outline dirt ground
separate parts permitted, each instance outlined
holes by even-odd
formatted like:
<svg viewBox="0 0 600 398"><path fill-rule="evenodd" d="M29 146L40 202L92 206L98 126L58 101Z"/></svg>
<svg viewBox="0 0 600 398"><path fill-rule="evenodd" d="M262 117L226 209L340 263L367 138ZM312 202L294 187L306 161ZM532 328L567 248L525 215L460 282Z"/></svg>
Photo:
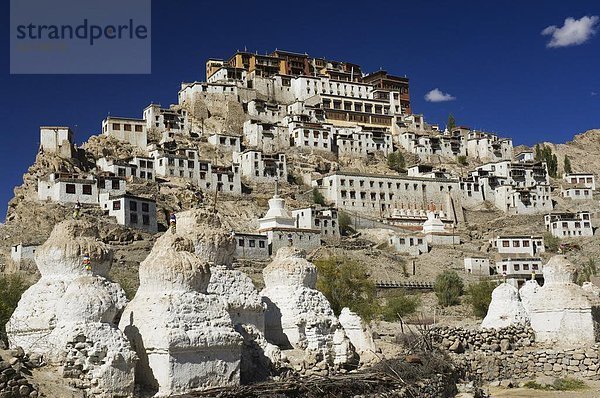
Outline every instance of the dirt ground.
<svg viewBox="0 0 600 398"><path fill-rule="evenodd" d="M492 398L500 397L521 398L559 398L557 397L566 398L596 398L600 397L600 381L590 381L586 380L585 382L589 388L578 391L544 391L525 388L514 388L508 389L497 387L484 387L484 391L490 394Z"/></svg>

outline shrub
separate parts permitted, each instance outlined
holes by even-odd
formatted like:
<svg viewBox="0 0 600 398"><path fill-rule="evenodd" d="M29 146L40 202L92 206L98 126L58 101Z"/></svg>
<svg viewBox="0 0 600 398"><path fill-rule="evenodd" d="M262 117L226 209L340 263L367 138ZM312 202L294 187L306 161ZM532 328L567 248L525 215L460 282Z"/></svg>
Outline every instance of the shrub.
<svg viewBox="0 0 600 398"><path fill-rule="evenodd" d="M5 275L0 277L0 339L6 342L7 339L5 326L15 309L23 293L29 286L27 282L20 276L16 274L12 274L10 275Z"/></svg>
<svg viewBox="0 0 600 398"><path fill-rule="evenodd" d="M397 172L401 172L405 170L405 159L402 153L400 152L393 152L388 154L387 159L387 165L390 169L395 171Z"/></svg>
<svg viewBox="0 0 600 398"><path fill-rule="evenodd" d="M342 211L341 210L338 214L338 222L340 227L340 231L342 235L347 235L348 233L353 231L353 228L351 227L352 221L350 216L346 213Z"/></svg>
<svg viewBox="0 0 600 398"><path fill-rule="evenodd" d="M434 288L435 293L438 299L439 304L444 307L460 304L460 297L463 293L464 284L462 280L456 272L452 270L447 270L437 276L435 281Z"/></svg>
<svg viewBox="0 0 600 398"><path fill-rule="evenodd" d="M375 284L367 278L368 276L357 262L345 258L333 257L319 259L314 262L318 270L317 289L323 293L328 300L335 314L339 315L344 307L348 307L359 315L366 321L370 321L376 316L379 311L379 306L375 296L376 290Z"/></svg>
<svg viewBox="0 0 600 398"><path fill-rule="evenodd" d="M556 237L549 233L545 233L543 239L544 237L544 244L547 251L554 252L558 252L560 245L560 239Z"/></svg>
<svg viewBox="0 0 600 398"><path fill-rule="evenodd" d="M415 312L420 304L420 299L416 296L401 293L387 299L387 303L383 307L381 311L383 319L389 322L393 322L398 320L402 317L409 315Z"/></svg>
<svg viewBox="0 0 600 398"><path fill-rule="evenodd" d="M538 390L551 391L568 391L581 390L587 388L587 385L581 380L576 379L567 377L568 378L558 378L554 380L552 384L541 384L536 381L529 381L523 384L527 388Z"/></svg>
<svg viewBox="0 0 600 398"><path fill-rule="evenodd" d="M491 281L485 280L480 281L480 282L469 285L466 290L466 294L468 295L468 302L471 304L473 312L477 317L483 318L486 316L491 300L492 291L496 288L496 284Z"/></svg>
<svg viewBox="0 0 600 398"><path fill-rule="evenodd" d="M592 277L597 275L597 267L596 263L594 259L590 258L586 264L581 268L577 274L577 284L581 285L585 282L590 282Z"/></svg>
<svg viewBox="0 0 600 398"><path fill-rule="evenodd" d="M461 155L457 157L457 161L460 165L464 166L468 165L467 157L465 155Z"/></svg>
<svg viewBox="0 0 600 398"><path fill-rule="evenodd" d="M317 188L313 188L312 193L312 197L313 203L325 206L326 205L324 196L322 194Z"/></svg>

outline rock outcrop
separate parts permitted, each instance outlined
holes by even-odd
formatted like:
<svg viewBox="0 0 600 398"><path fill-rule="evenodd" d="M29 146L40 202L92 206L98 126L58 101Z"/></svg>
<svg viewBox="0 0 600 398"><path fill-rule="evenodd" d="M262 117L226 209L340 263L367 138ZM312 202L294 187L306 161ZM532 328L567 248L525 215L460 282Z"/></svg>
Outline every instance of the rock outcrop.
<svg viewBox="0 0 600 398"><path fill-rule="evenodd" d="M148 257L139 265L140 286L134 298L126 307L119 326L130 339L140 359L136 371L136 381L158 392L155 396L166 396L214 386L228 386L240 384L240 361L242 338L234 329L231 319L221 298L207 292L210 279L210 268L207 260L193 253L199 244L176 233L167 232L158 239Z"/></svg>
<svg viewBox="0 0 600 398"><path fill-rule="evenodd" d="M543 268L544 280L544 285L533 294L528 308L532 327L536 334L536 342L551 342L558 345L575 346L582 346L591 345L598 341L598 307L588 298L588 294L584 289L573 282L576 271L575 267L569 262L565 256L558 255L551 258L549 262Z"/></svg>
<svg viewBox="0 0 600 398"><path fill-rule="evenodd" d="M519 294L517 289L506 282L501 284L492 291L492 299L488 309L488 312L481 325L482 328L494 328L496 329L506 327L515 324L519 324L527 322L528 318L527 314L522 304L519 299Z"/></svg>
<svg viewBox="0 0 600 398"><path fill-rule="evenodd" d="M6 328L11 346L21 346L28 352L43 355L47 362L62 367L63 377L72 379L73 386L86 389L90 397L128 397L133 396L135 355L124 335L115 325L126 303L125 293L118 284L109 281L106 277L111 267L112 253L105 244L97 240L98 232L96 225L86 221L64 221L56 226L48 239L36 252L35 260L42 278L24 293Z"/></svg>
<svg viewBox="0 0 600 398"><path fill-rule="evenodd" d="M304 350L331 364L343 364L348 362L353 354L350 344L344 332L329 303L323 294L315 289L317 274L316 266L306 260L304 252L293 247L284 247L278 251L274 260L263 271L265 287L261 293L267 306L265 317L265 335L268 341L281 347L294 348Z"/></svg>

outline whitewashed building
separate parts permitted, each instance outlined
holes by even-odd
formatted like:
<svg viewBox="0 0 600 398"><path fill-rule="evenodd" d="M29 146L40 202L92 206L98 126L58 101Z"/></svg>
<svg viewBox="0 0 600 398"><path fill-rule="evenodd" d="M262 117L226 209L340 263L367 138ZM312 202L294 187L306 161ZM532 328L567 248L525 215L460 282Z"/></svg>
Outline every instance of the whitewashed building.
<svg viewBox="0 0 600 398"><path fill-rule="evenodd" d="M136 176L137 172L137 165L130 163L126 160L109 159L105 157L97 159L96 164L99 170L111 173L116 176L126 178Z"/></svg>
<svg viewBox="0 0 600 398"><path fill-rule="evenodd" d="M289 132L289 141L291 147L295 147L309 149L317 149L331 151L332 149L333 136L331 132L331 125L319 123L293 121L288 124Z"/></svg>
<svg viewBox="0 0 600 398"><path fill-rule="evenodd" d="M317 180L313 181L313 185L321 192L328 203L332 203L336 208L358 213L362 213L383 218L390 216L394 209L401 208L413 208L417 207L426 208L433 202L438 209L445 209L447 214L454 214L453 207L460 208L459 180L447 179L436 179L393 175L373 174L337 171Z"/></svg>
<svg viewBox="0 0 600 398"><path fill-rule="evenodd" d="M154 159L149 157L135 156L127 160L131 164L136 165L135 172L135 177L152 181L156 180L155 179L154 164Z"/></svg>
<svg viewBox="0 0 600 398"><path fill-rule="evenodd" d="M156 176L165 177L178 177L193 180L197 180L199 175L199 171L198 150L193 148L179 148L175 150L157 149L150 152L150 157L153 158L154 165L154 169Z"/></svg>
<svg viewBox="0 0 600 398"><path fill-rule="evenodd" d="M552 213L545 215L544 219L546 228L553 236L560 238L582 236L593 236L593 228L591 222L591 213L588 211L581 211L574 213Z"/></svg>
<svg viewBox="0 0 600 398"><path fill-rule="evenodd" d="M147 129L155 129L160 132L166 131L170 131L178 133L190 131L190 126L187 115L187 110L182 108L163 108L157 104L151 104L145 108L143 112L143 119L145 120Z"/></svg>
<svg viewBox="0 0 600 398"><path fill-rule="evenodd" d="M224 149L228 151L232 151L239 152L241 149L241 137L236 135L221 133L213 133L208 136L208 142L212 145L217 147L220 149Z"/></svg>
<svg viewBox="0 0 600 398"><path fill-rule="evenodd" d="M11 247L11 260L17 264L19 264L24 261L34 261L35 253L39 245L29 245L20 243Z"/></svg>
<svg viewBox="0 0 600 398"><path fill-rule="evenodd" d="M235 258L238 259L264 260L269 258L269 247L268 236L265 234L256 234L235 232L235 239L236 243Z"/></svg>
<svg viewBox="0 0 600 398"><path fill-rule="evenodd" d="M342 154L359 156L371 154L379 152L386 156L393 151L393 143L392 136L389 130L385 128L364 128L359 125L354 127L334 127L332 130L334 134L334 147L332 151Z"/></svg>
<svg viewBox="0 0 600 398"><path fill-rule="evenodd" d="M490 263L490 259L486 257L469 256L464 258L464 268L466 273L475 275L488 276L492 274L492 269Z"/></svg>
<svg viewBox="0 0 600 398"><path fill-rule="evenodd" d="M319 206L315 205L307 208L292 210L291 214L295 221L295 228L318 230L319 228L321 232L321 238L324 240L338 240L340 237L340 229L337 209L333 208Z"/></svg>
<svg viewBox="0 0 600 398"><path fill-rule="evenodd" d="M249 147L267 152L277 152L289 147L289 138L288 128L275 123L267 122L263 122L256 120L249 120L243 123L243 134Z"/></svg>
<svg viewBox="0 0 600 398"><path fill-rule="evenodd" d="M49 200L60 203L75 203L79 202L83 204L98 204L98 193L97 182L94 176L90 175L81 175L58 173L51 173L42 178L38 179L38 200L43 201Z"/></svg>
<svg viewBox="0 0 600 398"><path fill-rule="evenodd" d="M561 183L560 193L561 197L570 199L575 200L593 200L593 189L581 184Z"/></svg>
<svg viewBox="0 0 600 398"><path fill-rule="evenodd" d="M492 246L497 249L499 254L522 254L530 256L535 256L545 252L545 247L543 237L539 236L506 235L502 235L492 239Z"/></svg>
<svg viewBox="0 0 600 398"><path fill-rule="evenodd" d="M494 134L478 131L469 131L467 134L467 142L466 140L467 149L466 154L468 157L484 161L488 161L511 160L513 156L513 147L512 140L508 138L500 138Z"/></svg>
<svg viewBox="0 0 600 398"><path fill-rule="evenodd" d="M109 116L102 121L102 133L107 136L113 137L121 141L126 142L143 150L146 150L147 143L146 120L142 119L115 117Z"/></svg>
<svg viewBox="0 0 600 398"><path fill-rule="evenodd" d="M73 157L75 153L75 150L72 131L69 127L55 126L40 126L40 149L46 152L56 153L60 156L68 159Z"/></svg>
<svg viewBox="0 0 600 398"><path fill-rule="evenodd" d="M388 242L390 246L394 248L397 252L401 253L405 253L414 256L418 256L425 253L429 252L429 245L424 235L418 234L411 235L407 234L394 234L389 238Z"/></svg>
<svg viewBox="0 0 600 398"><path fill-rule="evenodd" d="M541 275L543 270L542 259L537 257L524 257L511 257L505 257L497 261L496 262L496 273L507 278L512 278L522 280L530 279L533 275L531 274Z"/></svg>
<svg viewBox="0 0 600 398"><path fill-rule="evenodd" d="M294 246L305 250L309 252L320 246L321 242L321 230L309 228L297 228L295 224L295 220L291 213L285 207L285 200L279 197L277 193L269 200L269 209L265 216L259 219L259 226L258 233L268 235L269 249L269 254L275 253L281 248L287 246Z"/></svg>
<svg viewBox="0 0 600 398"><path fill-rule="evenodd" d="M234 153L233 158L235 163L239 164L241 175L246 177L252 180L264 182L279 180L280 181L287 181L287 166L286 157L284 153L267 154L261 151L253 149L249 149L239 153Z"/></svg>
<svg viewBox="0 0 600 398"><path fill-rule="evenodd" d="M563 178L565 182L572 184L576 184L586 186L584 187L589 188L592 190L596 190L595 181L595 177L593 173L572 173L568 174L565 174Z"/></svg>
<svg viewBox="0 0 600 398"><path fill-rule="evenodd" d="M117 195L115 196L108 194L102 194L100 197L100 206L108 215L116 218L118 224L124 225L128 227L142 229L152 233L157 232L157 224L156 201L152 199L140 197L128 194Z"/></svg>

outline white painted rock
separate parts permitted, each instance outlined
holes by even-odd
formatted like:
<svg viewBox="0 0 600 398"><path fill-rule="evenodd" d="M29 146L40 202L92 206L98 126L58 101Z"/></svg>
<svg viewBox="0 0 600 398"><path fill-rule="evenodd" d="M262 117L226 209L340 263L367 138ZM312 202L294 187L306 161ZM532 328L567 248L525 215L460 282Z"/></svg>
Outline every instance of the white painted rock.
<svg viewBox="0 0 600 398"><path fill-rule="evenodd" d="M518 292L516 288L507 283L502 283L492 291L492 299L488 309L488 312L481 325L482 328L494 328L498 329L515 324L525 323L528 319L527 313L519 300Z"/></svg>
<svg viewBox="0 0 600 398"><path fill-rule="evenodd" d="M209 264L194 254L194 243L180 235L167 232L158 239L149 255L140 265L140 286L134 298L126 307L119 325L130 340L140 358L136 371L137 382L158 391L156 396L168 396L209 387L238 385L240 380L240 354L242 338L234 329L231 319L221 298L207 293L210 276Z"/></svg>
<svg viewBox="0 0 600 398"><path fill-rule="evenodd" d="M96 380L93 388L87 392L92 397L133 396L135 354L126 338L114 323L127 303L124 292L119 285L105 278L111 267L112 254L106 245L97 240L98 230L91 222L71 220L56 225L49 238L36 252L36 262L42 278L24 293L17 307L6 326L11 346L22 346L26 351L41 354L49 363L62 367L68 377L69 360L76 343L88 343L101 353L101 360L90 350L78 350L75 360L83 364L83 379ZM89 258L91 270L86 270L82 262L87 254Z"/></svg>
<svg viewBox="0 0 600 398"><path fill-rule="evenodd" d="M534 280L527 280L523 285L519 291L519 295L523 306L529 315L530 308L533 302L537 300L536 294L540 288L539 284Z"/></svg>
<svg viewBox="0 0 600 398"><path fill-rule="evenodd" d="M359 315L353 312L348 308L343 308L339 317L339 320L346 334L358 353L369 352L375 352L376 349L371 330L369 326L363 322Z"/></svg>
<svg viewBox="0 0 600 398"><path fill-rule="evenodd" d="M585 290L573 282L574 275L576 271L575 267L569 262L565 256L558 255L551 258L543 269L544 279L544 285L538 289L535 295L535 300L531 302L529 310L531 321L531 326L535 332L537 342L550 342L563 346L582 346L594 344L596 340L594 330L595 321L592 315L592 304L588 298Z"/></svg>
<svg viewBox="0 0 600 398"><path fill-rule="evenodd" d="M329 303L323 294L314 289L316 281L316 267L305 259L305 253L293 247L284 247L278 251L274 260L262 271L266 286L261 293L267 306L267 310L265 314L265 336L267 340L281 347L291 347L315 353L331 363L347 363L353 354L344 332Z"/></svg>

